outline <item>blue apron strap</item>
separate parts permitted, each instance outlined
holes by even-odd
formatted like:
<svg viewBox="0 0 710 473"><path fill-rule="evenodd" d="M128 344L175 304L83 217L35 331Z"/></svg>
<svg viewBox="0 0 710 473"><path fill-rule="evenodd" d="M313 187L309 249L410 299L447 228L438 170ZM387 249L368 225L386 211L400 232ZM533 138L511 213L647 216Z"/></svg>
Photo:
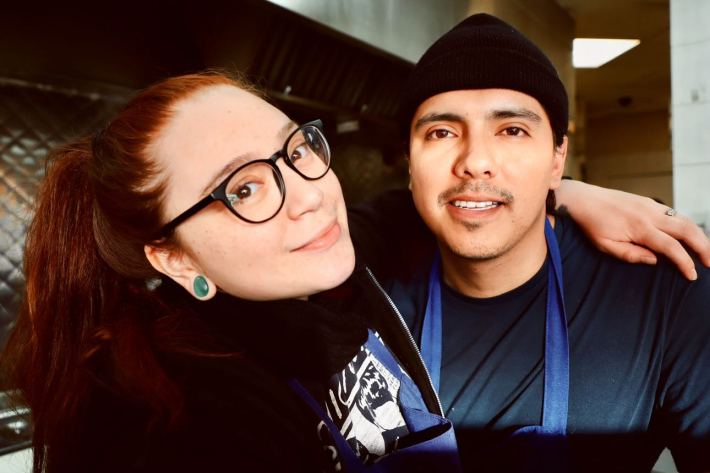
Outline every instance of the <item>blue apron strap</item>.
<svg viewBox="0 0 710 473"><path fill-rule="evenodd" d="M569 391L569 351L563 289L562 264L558 243L551 225L545 218L545 235L550 259L548 265L548 286L547 297L543 403L542 424L546 431L563 435L566 433ZM440 257L437 253L431 267L428 290L428 299L423 322L420 346L422 357L431 375L435 389L439 390L442 347L441 271Z"/></svg>
<svg viewBox="0 0 710 473"><path fill-rule="evenodd" d="M542 425L548 432L565 435L566 431L568 412L569 384L569 352L567 326L563 295L562 262L554 230L546 217L545 222L545 232L549 256L546 326L545 358L544 367L544 383L543 416Z"/></svg>
<svg viewBox="0 0 710 473"><path fill-rule="evenodd" d="M440 384L441 361L442 351L442 334L441 293L440 274L441 260L438 251L434 257L430 272L428 290L428 297L423 324L421 336L420 347L421 354L426 367L430 374L434 389L438 392Z"/></svg>
<svg viewBox="0 0 710 473"><path fill-rule="evenodd" d="M330 417L323 408L302 385L297 379L293 378L288 380L288 384L295 393L308 404L318 417L324 422L336 444L337 449L340 461L344 464L344 471L349 472L359 472L363 470L364 466L338 429Z"/></svg>

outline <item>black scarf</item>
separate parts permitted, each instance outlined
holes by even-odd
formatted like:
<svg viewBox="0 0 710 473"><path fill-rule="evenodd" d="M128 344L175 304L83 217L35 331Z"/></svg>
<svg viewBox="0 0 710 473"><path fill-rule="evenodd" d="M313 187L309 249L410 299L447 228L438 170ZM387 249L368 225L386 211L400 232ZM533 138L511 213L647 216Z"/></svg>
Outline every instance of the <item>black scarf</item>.
<svg viewBox="0 0 710 473"><path fill-rule="evenodd" d="M204 322L215 337L228 348L242 353L283 377L295 377L302 380L323 380L340 371L356 354L367 338L367 327L362 316L353 310L342 308L354 306L349 302L354 291L347 284L312 301L290 299L264 302L246 301L221 292L209 301L198 301L191 297L180 287L171 281L163 284L160 290L174 301L186 305Z"/></svg>

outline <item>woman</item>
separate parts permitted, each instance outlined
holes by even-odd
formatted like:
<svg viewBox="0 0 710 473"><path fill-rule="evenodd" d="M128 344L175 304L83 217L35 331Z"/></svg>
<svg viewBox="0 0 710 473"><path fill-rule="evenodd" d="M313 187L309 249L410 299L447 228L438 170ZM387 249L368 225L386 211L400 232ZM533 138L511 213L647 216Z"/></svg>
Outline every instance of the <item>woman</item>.
<svg viewBox="0 0 710 473"><path fill-rule="evenodd" d="M64 147L53 156L39 195L25 250L26 297L4 355L4 370L34 413L34 471L60 472L205 471L355 471L363 468L393 471L455 471L458 467L450 426L440 415L438 399L409 334L368 270L356 268L344 202L337 178L329 171L330 151L317 122L297 126L244 83L213 74L169 78L139 94L102 132Z"/></svg>
<svg viewBox="0 0 710 473"><path fill-rule="evenodd" d="M25 258L27 294L3 361L33 412L35 472L135 471L329 471L390 466L391 471L415 470L408 457L414 456L422 470L456 471L457 459L451 428L436 414L438 402L414 345L368 274L362 271L338 292L307 303L307 297L342 284L353 272L355 258L339 183L329 168L329 148L316 122L299 127L242 83L217 75L195 75L170 79L141 93L102 132L64 147L55 154L37 200L36 213L28 234ZM442 445L434 454L416 453L433 442ZM158 276L164 283L151 290L145 282ZM426 467L426 458L437 459L437 465Z"/></svg>

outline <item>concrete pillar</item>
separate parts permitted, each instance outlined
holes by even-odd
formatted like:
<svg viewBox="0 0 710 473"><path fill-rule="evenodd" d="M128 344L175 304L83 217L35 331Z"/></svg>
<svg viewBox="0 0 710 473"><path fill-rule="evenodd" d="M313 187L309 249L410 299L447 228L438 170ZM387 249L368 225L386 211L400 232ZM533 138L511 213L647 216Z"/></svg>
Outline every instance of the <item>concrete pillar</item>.
<svg viewBox="0 0 710 473"><path fill-rule="evenodd" d="M674 206L680 211L689 216L708 231L710 227L710 133L707 128L710 117L710 28L710 0L671 0L671 44L673 181Z"/></svg>

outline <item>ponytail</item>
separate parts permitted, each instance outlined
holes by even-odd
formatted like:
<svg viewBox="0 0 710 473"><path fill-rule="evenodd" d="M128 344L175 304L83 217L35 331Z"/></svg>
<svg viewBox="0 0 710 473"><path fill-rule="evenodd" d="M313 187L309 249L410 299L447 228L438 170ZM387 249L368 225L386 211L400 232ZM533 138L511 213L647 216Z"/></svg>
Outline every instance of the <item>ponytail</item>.
<svg viewBox="0 0 710 473"><path fill-rule="evenodd" d="M44 446L59 439L51 438L59 432L63 420L75 416L77 409L76 401L85 397L88 378L77 368L87 340L91 338L99 320L103 289L99 285L104 269L98 257L91 224L93 200L87 170L91 151L85 139L58 151L48 161L47 175L39 189L36 201L35 215L27 233L24 260L26 290L15 329L10 336L4 355L3 365L12 386L20 389L26 403L31 407L34 426L34 471L43 471Z"/></svg>
<svg viewBox="0 0 710 473"><path fill-rule="evenodd" d="M165 373L157 359L154 344L156 321L167 309L161 308L157 298L145 288L142 280L131 280L112 270L101 257L94 234L95 202L89 175L91 149L90 140L82 140L59 150L50 157L47 174L37 195L35 215L27 234L24 265L26 292L15 329L9 338L2 361L8 383L21 392L23 399L31 409L33 423L34 471L40 472L54 464L62 464L64 455L71 455L71 426L82 417L81 409L92 396L99 378L112 384L110 388L131 399L145 404L154 414L156 419L168 417L167 423L176 421L182 405L181 392ZM91 369L97 359L108 359L110 363L102 363L100 369L109 369L110 373L98 373Z"/></svg>
<svg viewBox="0 0 710 473"><path fill-rule="evenodd" d="M73 442L88 407L104 388L133 405L141 405L148 414L144 428L173 427L180 419L183 403L182 389L161 364L164 354L177 353L196 356L232 356L214 348L215 344L188 310L175 308L146 288L145 280L158 275L145 258L144 245L154 239L162 223L161 203L164 186L150 153L152 142L175 112L175 104L203 88L224 85L251 90L245 83L214 73L179 76L159 83L138 94L99 135L62 147L49 158L46 177L37 195L35 215L27 233L24 267L27 288L16 324L1 359L4 389L17 389L23 401L31 408L33 418L34 472L62 471L76 447Z"/></svg>

